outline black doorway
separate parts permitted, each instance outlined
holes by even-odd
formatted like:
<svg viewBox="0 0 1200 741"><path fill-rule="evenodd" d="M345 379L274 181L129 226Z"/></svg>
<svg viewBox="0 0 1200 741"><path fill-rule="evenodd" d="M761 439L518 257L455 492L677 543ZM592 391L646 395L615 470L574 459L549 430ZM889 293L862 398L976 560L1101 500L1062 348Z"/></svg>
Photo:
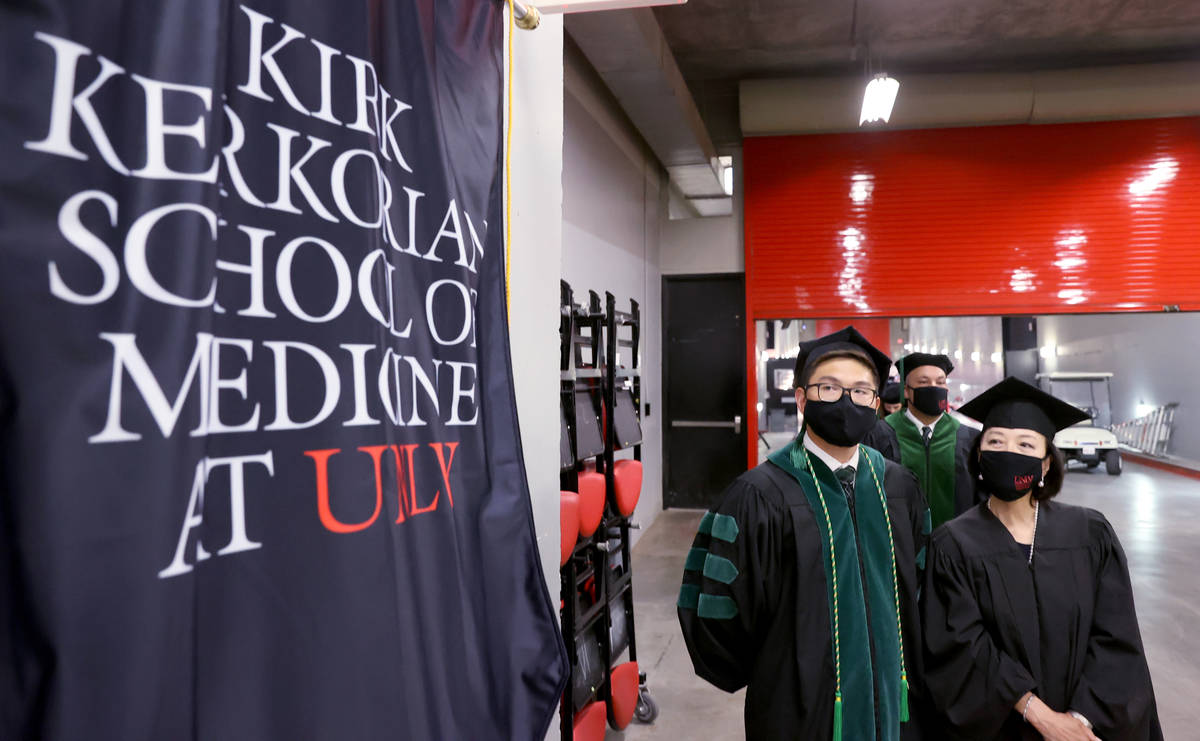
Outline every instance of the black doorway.
<svg viewBox="0 0 1200 741"><path fill-rule="evenodd" d="M743 274L718 274L714 275L664 277L663 296L665 420L664 431L664 508L712 508L727 485L746 468L747 451L746 412L745 291Z"/></svg>

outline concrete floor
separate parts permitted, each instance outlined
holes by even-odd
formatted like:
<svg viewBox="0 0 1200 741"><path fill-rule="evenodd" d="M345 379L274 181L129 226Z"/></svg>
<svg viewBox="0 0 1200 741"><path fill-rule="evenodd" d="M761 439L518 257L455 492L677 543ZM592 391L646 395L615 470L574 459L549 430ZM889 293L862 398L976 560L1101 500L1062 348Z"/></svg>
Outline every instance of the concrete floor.
<svg viewBox="0 0 1200 741"><path fill-rule="evenodd" d="M1116 529L1129 560L1138 612L1166 739L1197 738L1194 721L1196 698L1200 695L1200 555L1200 481L1129 463L1120 477L1110 477L1101 471L1072 470L1060 499L1103 511ZM641 668L648 672L648 686L661 711L654 725L632 725L623 732L608 730L607 741L734 739L743 737L743 691L731 696L695 677L676 619L675 604L685 556L702 512L689 510L672 510L662 513L634 547L636 629Z"/></svg>

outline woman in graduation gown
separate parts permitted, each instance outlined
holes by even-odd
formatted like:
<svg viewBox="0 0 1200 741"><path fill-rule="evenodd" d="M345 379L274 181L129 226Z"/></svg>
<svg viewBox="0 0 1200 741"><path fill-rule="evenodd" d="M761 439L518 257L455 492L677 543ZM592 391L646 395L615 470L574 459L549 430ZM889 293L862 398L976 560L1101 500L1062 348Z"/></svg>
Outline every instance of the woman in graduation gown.
<svg viewBox="0 0 1200 741"><path fill-rule="evenodd" d="M1151 680L1142 645L1125 556L1112 527L1098 511L1051 501L1062 485L1066 466L1052 443L1054 432L1087 417L1082 411L1014 378L1007 378L960 409L985 424L970 458L971 473L987 499L937 530L931 544L923 600L927 686L949 738L965 740L1138 741L1162 739Z"/></svg>

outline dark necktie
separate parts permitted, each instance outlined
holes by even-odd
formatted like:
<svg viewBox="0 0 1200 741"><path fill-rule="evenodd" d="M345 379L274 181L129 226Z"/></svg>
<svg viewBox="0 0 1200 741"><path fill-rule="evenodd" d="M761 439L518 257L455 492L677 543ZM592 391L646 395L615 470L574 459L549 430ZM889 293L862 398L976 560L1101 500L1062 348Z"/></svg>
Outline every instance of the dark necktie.
<svg viewBox="0 0 1200 741"><path fill-rule="evenodd" d="M928 426L924 426L922 429L922 438L924 446L927 448L929 447L932 435L932 429Z"/></svg>
<svg viewBox="0 0 1200 741"><path fill-rule="evenodd" d="M835 474L841 484L844 492L849 500L853 500L855 485L855 477L856 473L854 468L849 465L836 469Z"/></svg>

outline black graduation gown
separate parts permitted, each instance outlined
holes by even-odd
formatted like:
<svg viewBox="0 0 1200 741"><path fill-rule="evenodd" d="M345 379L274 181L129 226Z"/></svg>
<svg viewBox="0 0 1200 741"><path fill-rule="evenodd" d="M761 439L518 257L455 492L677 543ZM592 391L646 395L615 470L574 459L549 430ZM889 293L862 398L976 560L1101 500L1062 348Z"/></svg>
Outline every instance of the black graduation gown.
<svg viewBox="0 0 1200 741"><path fill-rule="evenodd" d="M728 585L695 574L685 575L685 584L698 582L703 593L731 596L739 610L733 619L700 618L695 610L678 609L682 631L697 674L728 693L748 686L744 709L747 741L825 741L831 738L835 684L828 601L822 559L822 540L812 511L800 485L789 474L768 461L743 474L728 487L714 512L734 517L739 533L733 544L720 543L739 570L739 577ZM901 725L901 738L907 741L921 739L920 729L928 707L920 682L922 653L917 594L922 579L916 561L924 559L927 540L926 505L914 475L900 465L887 461L883 480L894 536L912 720Z"/></svg>
<svg viewBox="0 0 1200 741"><path fill-rule="evenodd" d="M960 424L955 443L955 515L962 514L983 499L977 492L967 466L968 455L980 431L964 424ZM876 449L888 459L897 463L901 462L900 446L895 429L881 418L867 437L863 444Z"/></svg>
<svg viewBox="0 0 1200 741"><path fill-rule="evenodd" d="M1125 557L1115 533L1103 515L1093 510L1052 502L1041 503L1031 568L1026 553L984 503L938 529L932 538L922 604L926 644L926 682L945 728L941 737L977 741L1042 738L1013 709L1018 698L1031 689L1056 712L1077 711L1094 723L1094 733L1105 741L1142 741L1162 739L1151 681L1141 641Z"/></svg>

